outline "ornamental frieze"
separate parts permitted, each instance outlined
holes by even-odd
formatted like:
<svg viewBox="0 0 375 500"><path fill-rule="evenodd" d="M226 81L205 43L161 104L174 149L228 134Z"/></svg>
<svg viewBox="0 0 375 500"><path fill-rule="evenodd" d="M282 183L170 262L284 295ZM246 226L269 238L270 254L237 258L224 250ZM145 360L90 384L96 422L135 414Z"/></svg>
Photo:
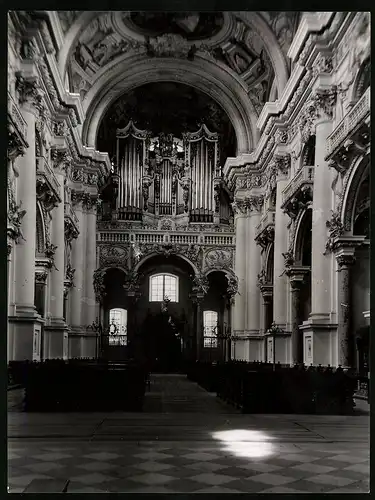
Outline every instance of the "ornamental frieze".
<svg viewBox="0 0 375 500"><path fill-rule="evenodd" d="M233 249L210 249L205 253L204 260L204 269L210 269L215 268L220 270L225 269L233 269Z"/></svg>
<svg viewBox="0 0 375 500"><path fill-rule="evenodd" d="M129 252L129 247L106 245L99 245L99 262L101 267L117 265L121 265L123 267L127 267L127 263Z"/></svg>
<svg viewBox="0 0 375 500"><path fill-rule="evenodd" d="M260 213L262 209L264 201L264 195L255 195L247 197L241 199L237 199L232 203L232 207L235 214L240 215L249 215L254 212Z"/></svg>

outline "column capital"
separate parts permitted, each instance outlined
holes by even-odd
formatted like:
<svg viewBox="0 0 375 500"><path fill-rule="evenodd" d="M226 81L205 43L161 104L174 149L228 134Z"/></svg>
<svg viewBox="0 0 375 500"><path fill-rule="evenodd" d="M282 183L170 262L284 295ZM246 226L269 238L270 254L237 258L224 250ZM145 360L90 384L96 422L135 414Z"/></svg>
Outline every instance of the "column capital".
<svg viewBox="0 0 375 500"><path fill-rule="evenodd" d="M336 102L337 90L335 86L324 88L319 88L315 90L310 101L305 106L301 114L301 117L299 121L299 126L303 143L307 142L310 136L315 134L315 126L321 122L332 120L334 107Z"/></svg>
<svg viewBox="0 0 375 500"><path fill-rule="evenodd" d="M233 203L232 202L232 207L234 212L236 216L245 216L247 217L253 214L260 214L263 206L264 200L264 195L263 194L259 195L252 195L245 197L241 199L236 197Z"/></svg>
<svg viewBox="0 0 375 500"><path fill-rule="evenodd" d="M365 236L337 236L334 238L332 238L330 247L335 254L336 258L342 255L354 255L355 249L361 246L365 242L366 238Z"/></svg>
<svg viewBox="0 0 375 500"><path fill-rule="evenodd" d="M304 266L290 266L286 272L286 273L290 280L290 284L293 292L294 291L299 290L301 286L304 282L307 275L311 272L310 267Z"/></svg>
<svg viewBox="0 0 375 500"><path fill-rule="evenodd" d="M36 271L35 274L35 281L36 283L45 285L48 275L47 271Z"/></svg>
<svg viewBox="0 0 375 500"><path fill-rule="evenodd" d="M338 264L339 270L340 270L353 266L356 260L355 256L351 254L346 254L342 253L344 254L336 255L336 259Z"/></svg>

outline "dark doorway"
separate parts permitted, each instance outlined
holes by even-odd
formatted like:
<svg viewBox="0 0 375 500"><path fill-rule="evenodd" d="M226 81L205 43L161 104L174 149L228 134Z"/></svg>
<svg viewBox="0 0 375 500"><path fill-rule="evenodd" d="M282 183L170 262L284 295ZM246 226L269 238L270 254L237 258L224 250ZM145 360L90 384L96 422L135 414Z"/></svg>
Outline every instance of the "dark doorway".
<svg viewBox="0 0 375 500"><path fill-rule="evenodd" d="M168 373L179 373L182 369L183 362L182 349L182 334L179 330L178 324L169 313L160 313L156 314L149 313L144 321L140 337L142 354L145 360L149 365L153 372Z"/></svg>

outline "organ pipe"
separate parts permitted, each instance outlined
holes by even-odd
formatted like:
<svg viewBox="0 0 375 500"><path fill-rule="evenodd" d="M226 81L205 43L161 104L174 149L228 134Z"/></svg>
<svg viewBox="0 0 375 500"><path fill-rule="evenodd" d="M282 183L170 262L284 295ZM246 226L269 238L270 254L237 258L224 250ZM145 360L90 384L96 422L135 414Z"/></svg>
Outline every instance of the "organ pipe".
<svg viewBox="0 0 375 500"><path fill-rule="evenodd" d="M136 128L131 121L126 128L117 130L116 159L117 169L121 179L117 207L124 210L132 208L143 210L145 204L155 213L160 202L160 214L171 214L175 212L179 213L178 207L185 206L184 197L189 193L190 208L198 213L204 210L204 214L212 213L214 209L214 177L220 175L217 162L218 156L218 135L209 131L204 124L197 132L183 134L183 159L171 141L174 137L161 134L152 154L156 154L156 163L149 162L150 151L149 146L150 133ZM176 174L178 179L177 188L173 187ZM189 178L191 183L189 191L182 186L189 186ZM151 165L146 170L143 165ZM144 175L148 176L144 183ZM176 168L178 173L174 174Z"/></svg>

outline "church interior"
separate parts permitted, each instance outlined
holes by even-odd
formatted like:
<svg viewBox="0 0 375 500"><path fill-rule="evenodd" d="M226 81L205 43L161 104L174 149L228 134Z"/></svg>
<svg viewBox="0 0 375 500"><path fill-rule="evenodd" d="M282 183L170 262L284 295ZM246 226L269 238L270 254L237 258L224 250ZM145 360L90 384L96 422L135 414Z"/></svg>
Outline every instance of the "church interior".
<svg viewBox="0 0 375 500"><path fill-rule="evenodd" d="M370 325L370 12L283 12L24 11L8 11L7 284L8 448L8 493L80 492L191 493L369 493Z"/></svg>

